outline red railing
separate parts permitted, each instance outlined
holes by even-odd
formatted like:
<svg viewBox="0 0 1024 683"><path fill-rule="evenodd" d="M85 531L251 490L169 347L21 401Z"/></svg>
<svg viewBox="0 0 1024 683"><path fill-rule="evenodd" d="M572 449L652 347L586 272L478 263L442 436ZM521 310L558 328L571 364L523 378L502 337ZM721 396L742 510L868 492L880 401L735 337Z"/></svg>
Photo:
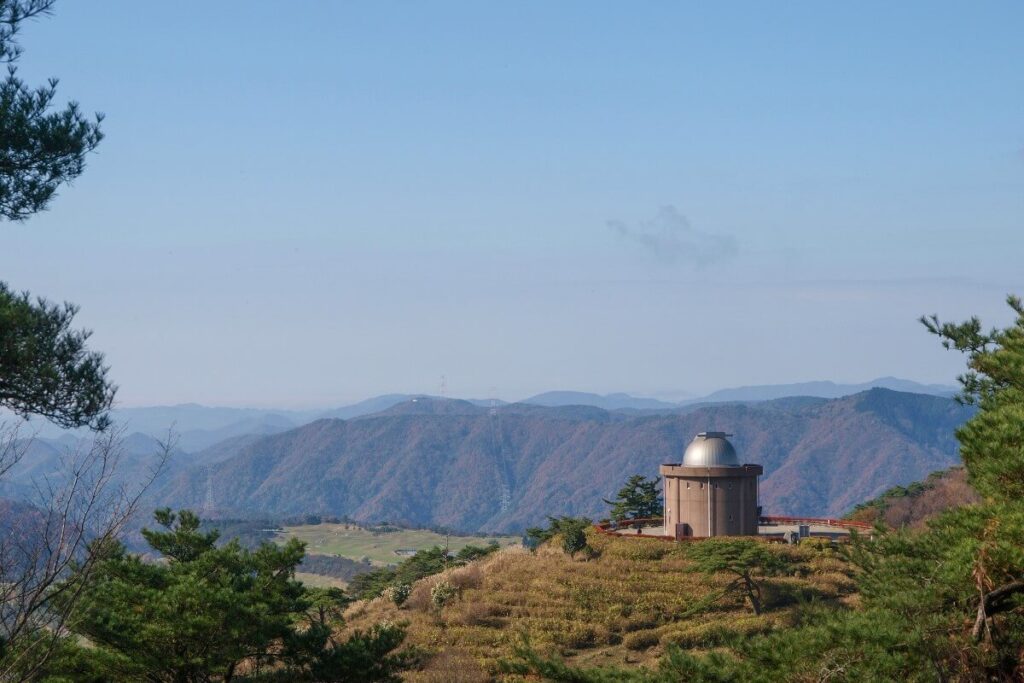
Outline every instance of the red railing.
<svg viewBox="0 0 1024 683"><path fill-rule="evenodd" d="M810 524L848 529L867 530L871 530L874 526L869 523L823 518L796 517L776 516L762 516L759 522L771 524Z"/></svg>

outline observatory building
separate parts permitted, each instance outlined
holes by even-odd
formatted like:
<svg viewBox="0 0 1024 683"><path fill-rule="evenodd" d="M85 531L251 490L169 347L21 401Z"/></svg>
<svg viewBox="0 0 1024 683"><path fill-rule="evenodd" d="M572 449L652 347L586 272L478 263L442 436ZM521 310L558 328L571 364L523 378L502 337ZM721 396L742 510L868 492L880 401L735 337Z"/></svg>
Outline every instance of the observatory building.
<svg viewBox="0 0 1024 683"><path fill-rule="evenodd" d="M664 481L664 514L665 534L677 538L734 535L757 535L759 530L758 478L763 472L762 465L740 463L735 449L724 432L702 432L688 445L681 464L663 464L659 469Z"/></svg>

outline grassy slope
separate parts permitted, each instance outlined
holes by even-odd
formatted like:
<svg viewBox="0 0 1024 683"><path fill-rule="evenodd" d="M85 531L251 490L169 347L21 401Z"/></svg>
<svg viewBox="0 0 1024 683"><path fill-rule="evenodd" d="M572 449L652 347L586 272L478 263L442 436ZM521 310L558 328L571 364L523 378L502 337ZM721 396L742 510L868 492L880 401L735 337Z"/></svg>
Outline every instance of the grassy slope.
<svg viewBox="0 0 1024 683"><path fill-rule="evenodd" d="M418 550L438 546L445 546L446 536L427 530L404 530L387 533L375 533L367 529L347 524L321 524L315 525L285 527L275 540L282 542L294 537L307 542L307 553L339 555L355 560L368 556L373 564L383 566L400 562L403 558L395 554L396 550L405 548ZM454 553L467 545L486 545L493 540L504 546L520 543L518 537L449 536L448 546Z"/></svg>
<svg viewBox="0 0 1024 683"><path fill-rule="evenodd" d="M381 598L352 605L346 616L348 629L365 628L384 619L409 623L408 642L436 654L424 670L407 674L406 681L492 681L498 659L509 656L521 633L527 635L535 648L546 654L558 653L575 663L589 665L646 665L654 662L670 641L691 648L713 647L729 634L744 635L790 626L796 610L794 592L838 605L854 602L850 567L829 550L774 545L772 550L790 556L797 564L799 576L772 579L768 592L772 607L757 617L740 601L725 597L702 609L693 610L729 582L725 575L711 580L687 572L686 545L659 541L592 536L589 540L598 553L596 558L572 560L558 549L545 545L535 554L513 547L474 564L417 582L409 601L400 609ZM459 600L438 612L430 606L430 588L442 577L463 588Z"/></svg>

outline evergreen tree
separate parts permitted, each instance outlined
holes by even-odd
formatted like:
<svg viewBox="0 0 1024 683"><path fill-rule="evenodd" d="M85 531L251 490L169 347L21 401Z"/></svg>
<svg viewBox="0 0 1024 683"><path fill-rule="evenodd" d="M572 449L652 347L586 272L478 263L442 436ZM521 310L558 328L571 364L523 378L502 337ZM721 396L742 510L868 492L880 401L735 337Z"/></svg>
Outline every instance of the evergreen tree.
<svg viewBox="0 0 1024 683"><path fill-rule="evenodd" d="M73 574L64 585L64 593L82 592L70 630L89 644L71 660L85 661L109 680L138 680L189 683L241 680L336 680L391 681L407 661L393 652L402 642L402 630L388 624L338 643L332 636L346 598L335 591L308 592L293 576L305 549L295 538L283 546L267 543L250 552L234 541L218 547L218 531L200 532L198 516L186 510L176 514L164 508L154 515L161 529L142 531L150 547L164 559L156 564L126 552L120 544L110 544L90 581L80 584ZM50 672L57 676L66 657L57 659ZM75 650L69 641L64 650Z"/></svg>
<svg viewBox="0 0 1024 683"><path fill-rule="evenodd" d="M86 119L74 102L59 110L53 110L57 80L35 90L18 78L15 64L23 53L17 37L26 22L50 13L56 0L0 0L0 63L8 64L8 75L0 81L0 220L20 221L46 208L59 186L79 176L84 171L86 155L96 148L102 138L99 115L93 120ZM22 415L41 414L63 427L88 426L101 429L107 425L105 417L114 397L115 388L107 379L101 355L84 348L90 333L70 330L70 323L77 310L71 303L58 306L15 293L0 281L0 406Z"/></svg>
<svg viewBox="0 0 1024 683"><path fill-rule="evenodd" d="M78 307L66 303L62 306L51 304L41 299L33 301L27 293L15 294L0 281L0 405L22 416L40 415L65 428L86 426L102 430L109 424L107 415L117 388L108 380L102 354L87 349L86 342L91 334L87 332L70 328Z"/></svg>
<svg viewBox="0 0 1024 683"><path fill-rule="evenodd" d="M564 516L558 517L548 516L548 527L531 527L526 530L525 534L528 540L535 547L559 535L563 535L575 529L583 530L592 525L592 521L585 517L578 517Z"/></svg>
<svg viewBox="0 0 1024 683"><path fill-rule="evenodd" d="M18 35L25 22L49 13L56 0L0 0L0 63L8 64L8 73L0 83L0 218L19 222L46 208L59 186L73 180L84 171L86 155L95 149L103 137L100 130L101 114L91 119L82 114L77 104L72 102L61 109L53 109L58 80L52 79L44 86L33 88L19 79L14 64L21 58L22 50L17 41Z"/></svg>
<svg viewBox="0 0 1024 683"><path fill-rule="evenodd" d="M760 614L763 608L762 587L764 578L781 572L787 565L780 555L772 550L767 544L759 540L744 538L712 538L694 544L688 549L687 558L692 562L689 571L702 573L708 576L723 573L731 575L735 578L725 589L725 593L739 593L748 600L754 613Z"/></svg>
<svg viewBox="0 0 1024 683"><path fill-rule="evenodd" d="M636 474L628 479L626 483L619 491L614 500L604 500L605 503L612 506L610 515L613 520L618 521L630 519L660 517L663 513L663 502L658 489L659 477L649 480L644 476Z"/></svg>
<svg viewBox="0 0 1024 683"><path fill-rule="evenodd" d="M569 516L555 517L548 517L549 524L548 528L536 527L526 529L526 538L533 548L555 537L560 537L562 548L571 557L588 547L585 530L592 525L592 521L584 517L573 517Z"/></svg>

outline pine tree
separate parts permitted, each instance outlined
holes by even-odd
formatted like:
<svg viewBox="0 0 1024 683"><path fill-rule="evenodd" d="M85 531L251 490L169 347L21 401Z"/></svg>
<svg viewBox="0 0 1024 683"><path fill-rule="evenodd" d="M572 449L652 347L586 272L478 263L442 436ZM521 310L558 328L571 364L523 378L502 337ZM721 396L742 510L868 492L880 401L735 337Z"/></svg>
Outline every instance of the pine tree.
<svg viewBox="0 0 1024 683"><path fill-rule="evenodd" d="M660 478L656 477L649 481L644 475L635 474L628 479L626 483L619 491L614 500L603 500L606 504L611 505L610 517L616 521L631 519L659 517L663 514L663 505L661 496L657 488Z"/></svg>
<svg viewBox="0 0 1024 683"><path fill-rule="evenodd" d="M49 14L56 0L0 0L0 63L8 64L8 74L0 83L0 218L19 222L46 208L60 186L73 180L84 171L86 155L95 149L103 137L100 126L103 116L98 114L92 120L82 114L77 104L73 101L61 109L53 110L58 80L52 79L44 86L33 88L19 79L14 64L21 58L22 50L16 39L25 21Z"/></svg>
<svg viewBox="0 0 1024 683"><path fill-rule="evenodd" d="M788 564L763 541L741 538L712 538L695 544L688 549L687 557L692 563L688 570L710 576L721 573L732 575L734 579L725 589L726 594L737 593L743 596L748 600L755 615L761 614L763 608L762 587L764 578L780 573Z"/></svg>
<svg viewBox="0 0 1024 683"><path fill-rule="evenodd" d="M295 538L283 546L267 543L250 552L235 541L218 546L218 531L200 532L200 519L188 510L177 513L164 509L154 513L160 529L142 531L151 548L163 558L154 563L127 552L121 544L110 544L88 582L71 575L58 595L81 591L76 613L68 628L89 645L80 652L69 639L64 648L75 656L56 659L49 674L59 676L61 663L86 661L107 680L142 680L193 683L256 679L272 675L277 680L336 680L397 681L395 672L406 665L405 659L392 651L402 643L402 630L387 624L337 643L332 636L347 598L336 591L310 593L293 576L304 553L304 545Z"/></svg>

